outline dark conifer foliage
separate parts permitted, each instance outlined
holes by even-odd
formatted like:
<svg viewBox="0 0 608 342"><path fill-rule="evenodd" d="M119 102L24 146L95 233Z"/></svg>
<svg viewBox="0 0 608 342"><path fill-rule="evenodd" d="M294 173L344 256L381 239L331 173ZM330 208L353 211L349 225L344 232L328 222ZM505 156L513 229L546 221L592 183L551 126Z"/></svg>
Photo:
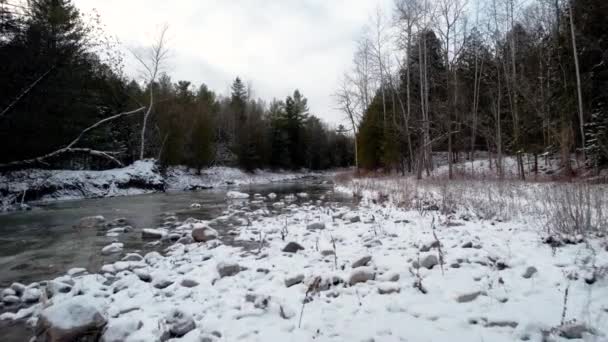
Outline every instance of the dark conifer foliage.
<svg viewBox="0 0 608 342"><path fill-rule="evenodd" d="M150 84L143 85L126 77L122 71L122 57L109 42L97 20L83 17L71 0L30 0L24 11L10 11L8 6L0 6L0 144L0 164L42 156L63 147L75 138L87 127L105 118L148 105L150 101L150 86L154 91L154 103L145 133L146 157L156 157L164 166L185 165L198 169L213 165L237 166L249 170L268 167L290 169L308 168L319 169L350 165L354 159L348 136L344 132L331 129L309 113L306 98L297 90L283 101L274 100L269 104L251 97L252 91L241 78L235 78L228 97L218 96L204 84L197 87L187 80L173 81L168 74L161 74ZM108 151L125 165L138 159L141 139L142 113L109 122L89 132L75 147ZM113 167L115 163L89 155L70 154L37 163L35 167L102 168Z"/></svg>

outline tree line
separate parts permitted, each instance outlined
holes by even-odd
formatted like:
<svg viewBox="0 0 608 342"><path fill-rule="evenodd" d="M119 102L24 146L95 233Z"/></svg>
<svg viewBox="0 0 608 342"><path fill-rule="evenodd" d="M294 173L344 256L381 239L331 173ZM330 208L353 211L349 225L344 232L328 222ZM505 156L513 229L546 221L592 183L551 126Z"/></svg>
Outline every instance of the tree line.
<svg viewBox="0 0 608 342"><path fill-rule="evenodd" d="M354 158L352 138L344 127L332 128L310 113L306 97L297 89L283 100L273 100L269 103L252 97L253 90L237 77L233 82L230 96L219 96L205 85L195 86L189 81L173 81L166 72L169 50L166 41L167 27L162 27L156 40L146 48L132 51L133 58L141 67L143 82L129 77L123 72L124 57L117 49L117 42L106 35L98 16L84 17L70 0L31 0L25 5L14 4L6 0L0 0L0 80L0 146L0 169L32 167L105 168L128 164L143 158L157 158L163 166L184 165L200 169L213 165L237 166L249 170L258 168L307 169L323 169L352 165Z"/></svg>
<svg viewBox="0 0 608 342"><path fill-rule="evenodd" d="M601 0L495 0L471 2L464 0L396 0L391 15L386 15L379 9L371 19L366 32L358 42L352 69L344 75L343 81L335 95L356 133L357 165L363 168L393 170L416 173L419 177L434 170L433 152L444 151L448 153L449 176L453 178L453 163L467 159L473 160L475 151L488 151L491 165L499 177L504 177L504 158L508 155L516 158L520 178L525 179L527 171L538 171L538 156L558 156L563 175L571 176L574 172L573 164L599 169L608 165L608 25L605 20L608 15L608 2Z"/></svg>

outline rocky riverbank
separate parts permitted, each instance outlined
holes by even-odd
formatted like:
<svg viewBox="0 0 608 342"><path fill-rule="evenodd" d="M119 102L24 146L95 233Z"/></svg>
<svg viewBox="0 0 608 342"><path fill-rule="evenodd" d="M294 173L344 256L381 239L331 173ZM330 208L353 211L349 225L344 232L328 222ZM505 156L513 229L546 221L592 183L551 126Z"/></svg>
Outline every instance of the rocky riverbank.
<svg viewBox="0 0 608 342"><path fill-rule="evenodd" d="M443 215L431 204L421 211L405 210L367 197L355 208L326 203L323 198L308 201L305 193L278 196L248 196L233 192L230 209L211 221L188 220L179 222L167 214L166 230L156 232L156 238L179 240L163 253L125 254L121 261L105 265L94 275L77 268L49 282L28 285L14 284L3 292L3 300L31 301L32 305L15 313L4 313L2 320L23 319L36 328L40 341L51 336L83 337L91 334L103 341L283 341L391 341L395 340L438 341L502 341L527 340L537 341L605 338L608 313L608 280L606 276L608 253L601 240L583 238L551 244L524 220L504 222L462 212ZM214 228L218 222L230 222L233 228L227 234L247 244L246 248L227 245ZM299 198L300 206L291 202ZM122 253L119 247L112 253Z"/></svg>
<svg viewBox="0 0 608 342"><path fill-rule="evenodd" d="M212 188L222 186L271 183L313 177L318 174L303 172L273 172L258 170L253 173L247 173L235 168L221 167L215 167L202 170L200 174L195 170L182 167L173 167L161 172L154 160L137 161L126 168L100 171L50 170L37 169L17 171L0 175L0 212L12 210L29 209L27 202L81 199L135 195L163 191L185 191Z"/></svg>

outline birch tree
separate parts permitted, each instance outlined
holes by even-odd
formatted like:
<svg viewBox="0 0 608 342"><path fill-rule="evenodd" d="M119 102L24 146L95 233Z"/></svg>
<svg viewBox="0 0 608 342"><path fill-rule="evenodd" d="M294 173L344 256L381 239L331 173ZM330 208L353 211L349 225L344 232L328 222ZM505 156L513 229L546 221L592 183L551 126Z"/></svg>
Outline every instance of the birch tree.
<svg viewBox="0 0 608 342"><path fill-rule="evenodd" d="M133 56L142 68L141 72L148 87L149 95L149 103L146 111L143 117L141 136L140 153L139 158L144 160L145 154L145 139L148 120L153 110L155 101L154 92L154 85L159 74L166 68L166 64L169 56L168 39L167 34L169 27L166 23L160 27L156 38L152 45L142 52L133 50L131 51Z"/></svg>

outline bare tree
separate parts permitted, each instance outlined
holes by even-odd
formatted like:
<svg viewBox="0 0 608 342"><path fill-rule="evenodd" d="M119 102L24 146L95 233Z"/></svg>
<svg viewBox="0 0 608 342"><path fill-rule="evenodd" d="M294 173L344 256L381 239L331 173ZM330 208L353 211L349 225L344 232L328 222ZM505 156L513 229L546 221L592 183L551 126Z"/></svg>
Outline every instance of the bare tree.
<svg viewBox="0 0 608 342"><path fill-rule="evenodd" d="M585 125L583 111L583 105L582 90L580 72L579 62L576 41L575 27L574 20L573 5L573 1L569 0L569 6L570 29L572 44L576 76L577 86L578 111L580 130L581 137L582 143L582 150L584 151L585 145L586 147L584 126Z"/></svg>
<svg viewBox="0 0 608 342"><path fill-rule="evenodd" d="M334 95L339 108L347 117L351 125L354 136L355 158L356 172L359 173L358 150L358 143L357 141L358 127L361 117L360 109L361 107L360 102L357 98L356 91L352 88L357 86L351 77L347 74L345 74L342 80L339 88Z"/></svg>
<svg viewBox="0 0 608 342"><path fill-rule="evenodd" d="M169 56L169 50L167 44L167 34L169 27L166 23L160 27L156 40L146 49L142 52L133 50L131 51L134 57L143 69L141 71L144 76L145 82L148 86L149 90L149 104L143 118L141 134L140 159L144 159L145 153L145 137L148 119L154 107L154 84L158 76L166 66L166 63Z"/></svg>
<svg viewBox="0 0 608 342"><path fill-rule="evenodd" d="M456 76L452 66L463 45L458 46L457 35L458 37L458 26L464 17L464 12L467 4L467 0L440 0L437 2L438 8L438 13L436 26L444 44L444 57L446 65L446 85L447 103L448 107L447 112L448 154L449 179L453 179L453 121L456 104L456 92L451 92L451 74L454 73L452 77ZM455 87L457 86L455 81Z"/></svg>

